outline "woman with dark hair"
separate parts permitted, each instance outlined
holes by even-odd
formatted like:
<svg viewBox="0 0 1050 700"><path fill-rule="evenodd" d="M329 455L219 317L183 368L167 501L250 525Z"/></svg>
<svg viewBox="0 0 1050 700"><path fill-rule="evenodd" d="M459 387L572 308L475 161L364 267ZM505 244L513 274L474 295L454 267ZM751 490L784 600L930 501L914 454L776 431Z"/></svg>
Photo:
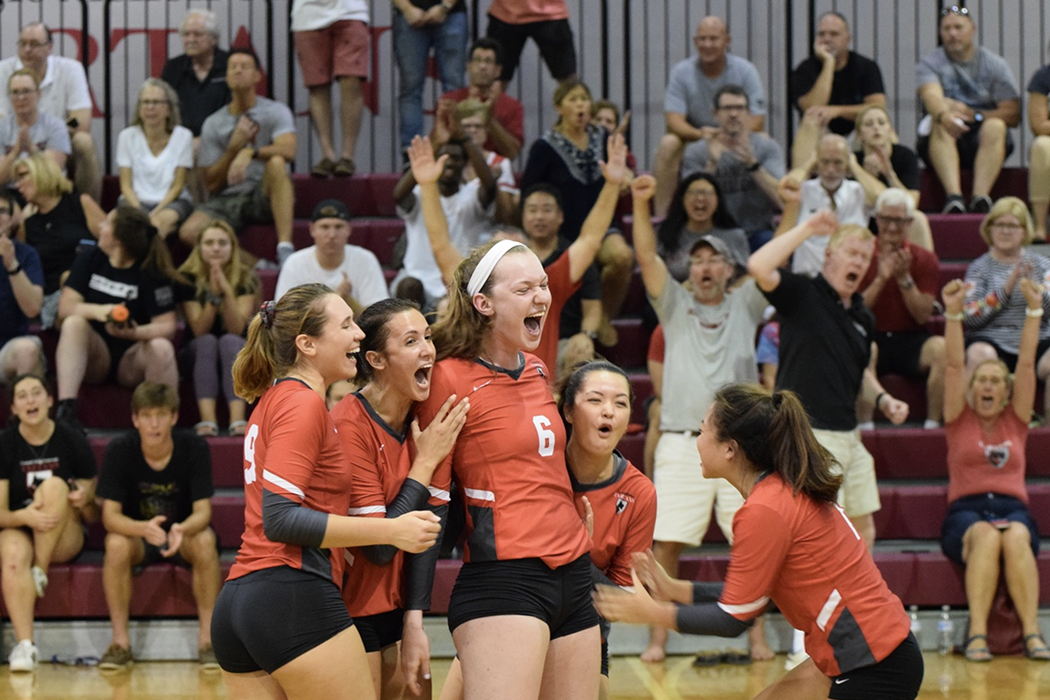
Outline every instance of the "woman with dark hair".
<svg viewBox="0 0 1050 700"><path fill-rule="evenodd" d="M721 191L714 177L706 173L694 173L681 181L671 202L667 215L657 231L658 253L667 265L668 271L677 282L684 282L689 276L690 252L697 240L706 235L713 235L725 241L738 261L746 261L750 254L748 239L743 230L738 227L732 216L722 202Z"/></svg>
<svg viewBox="0 0 1050 700"><path fill-rule="evenodd" d="M431 373L436 357L429 324L412 301L387 298L368 307L357 320L364 335L357 355L361 361L356 379L360 389L341 400L330 413L346 450L353 478L349 514L391 519L413 510L448 509L443 494L429 489L434 470L449 453L465 421L470 401L449 396L435 420L422 432L412 413L414 405L429 398ZM412 558L406 558L392 546L348 547L348 565L342 595L364 644L377 698L401 699L405 681L398 672L398 654L429 662L429 644L423 629L423 612L430 608L430 589L422 590L407 570Z"/></svg>
<svg viewBox="0 0 1050 700"><path fill-rule="evenodd" d="M603 586L595 599L600 613L610 621L647 622L689 633L734 637L744 631L772 600L791 625L805 633L807 659L760 694L758 698L815 697L863 699L915 698L923 678L923 660L904 608L882 578L863 541L835 500L842 478L832 472L832 455L817 442L802 404L794 393L780 390L772 394L756 384L730 384L719 391L702 424L697 441L704 477L725 477L746 498L734 521L734 539L725 585L671 579L649 554L635 556L634 593Z"/></svg>
<svg viewBox="0 0 1050 700"><path fill-rule="evenodd" d="M436 515L414 511L394 519L349 517L352 475L347 454L323 399L327 386L356 375L361 332L346 301L325 285L309 284L292 288L277 302L265 301L249 326L247 341L233 366L234 390L249 403L262 398L252 414L245 439L245 530L237 557L217 600L212 622L212 640L230 698L331 698L353 700L376 698L363 644L340 594L346 562L345 548L382 544L414 552L423 551L435 543L439 528Z"/></svg>

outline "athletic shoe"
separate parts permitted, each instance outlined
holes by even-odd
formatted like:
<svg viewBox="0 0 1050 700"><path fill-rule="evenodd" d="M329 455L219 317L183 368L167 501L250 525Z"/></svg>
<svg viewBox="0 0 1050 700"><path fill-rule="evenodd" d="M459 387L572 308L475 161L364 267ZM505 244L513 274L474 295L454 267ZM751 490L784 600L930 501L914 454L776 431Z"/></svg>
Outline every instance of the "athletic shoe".
<svg viewBox="0 0 1050 700"><path fill-rule="evenodd" d="M993 203L990 197L986 195L979 195L972 198L969 204L969 212L984 214L989 212L993 204Z"/></svg>
<svg viewBox="0 0 1050 700"><path fill-rule="evenodd" d="M9 656L9 664L11 672L30 672L34 670L38 661L39 653L37 647L29 640L22 640L13 648Z"/></svg>
<svg viewBox="0 0 1050 700"><path fill-rule="evenodd" d="M220 667L217 661L213 647L210 643L199 649L199 662L201 670L210 671L219 670Z"/></svg>
<svg viewBox="0 0 1050 700"><path fill-rule="evenodd" d="M46 573L40 566L32 565L31 572L35 591L38 598L44 598L49 581Z"/></svg>
<svg viewBox="0 0 1050 700"><path fill-rule="evenodd" d="M107 649L101 658L99 668L105 670L114 670L123 669L133 663L133 658L130 650L113 643Z"/></svg>
<svg viewBox="0 0 1050 700"><path fill-rule="evenodd" d="M958 194L948 195L942 211L943 214L961 214L966 212L966 207L964 198Z"/></svg>
<svg viewBox="0 0 1050 700"><path fill-rule="evenodd" d="M788 654L785 663L785 670L790 671L805 661L809 656L806 652L802 651L800 652L792 652Z"/></svg>

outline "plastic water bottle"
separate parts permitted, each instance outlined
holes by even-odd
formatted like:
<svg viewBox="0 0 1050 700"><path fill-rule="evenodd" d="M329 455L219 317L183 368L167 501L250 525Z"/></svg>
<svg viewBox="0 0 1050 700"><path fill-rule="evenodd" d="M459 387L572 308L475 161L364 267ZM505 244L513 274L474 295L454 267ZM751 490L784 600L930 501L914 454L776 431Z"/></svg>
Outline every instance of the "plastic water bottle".
<svg viewBox="0 0 1050 700"><path fill-rule="evenodd" d="M910 629L911 633L915 638L917 643L921 643L920 641L922 625L919 617L917 605L912 605L909 607Z"/></svg>
<svg viewBox="0 0 1050 700"><path fill-rule="evenodd" d="M950 615L950 605L943 605L941 608L941 616L937 626L938 632L938 647L940 655L948 655L952 653L954 649L954 625Z"/></svg>

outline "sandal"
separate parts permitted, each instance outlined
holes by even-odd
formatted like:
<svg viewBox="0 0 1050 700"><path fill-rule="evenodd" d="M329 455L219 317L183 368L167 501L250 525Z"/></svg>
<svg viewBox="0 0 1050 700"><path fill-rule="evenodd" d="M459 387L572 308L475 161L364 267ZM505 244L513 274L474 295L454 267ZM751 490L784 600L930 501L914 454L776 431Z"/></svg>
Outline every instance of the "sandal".
<svg viewBox="0 0 1050 700"><path fill-rule="evenodd" d="M228 435L234 437L240 437L245 435L246 429L248 424L246 420L238 420L230 423L228 427Z"/></svg>
<svg viewBox="0 0 1050 700"><path fill-rule="evenodd" d="M332 172L336 177L350 177L355 173L356 167L352 158L341 158L338 162L334 164Z"/></svg>
<svg viewBox="0 0 1050 700"><path fill-rule="evenodd" d="M334 162L327 158L325 158L311 168L311 176L317 178L327 178L331 176L336 166Z"/></svg>
<svg viewBox="0 0 1050 700"><path fill-rule="evenodd" d="M1024 639L1024 652L1027 659L1039 661L1050 661L1050 650L1041 634L1029 634ZM1029 646L1029 640L1035 639L1039 642L1039 646L1033 647Z"/></svg>
<svg viewBox="0 0 1050 700"><path fill-rule="evenodd" d="M973 662L989 662L994 659L987 644L987 636L982 634L969 636L964 643L964 655L967 660ZM975 647L971 647L972 642L983 640L983 644Z"/></svg>
<svg viewBox="0 0 1050 700"><path fill-rule="evenodd" d="M217 436L219 432L219 427L217 423L213 421L201 421L196 423L193 428L197 436L206 437L210 437Z"/></svg>

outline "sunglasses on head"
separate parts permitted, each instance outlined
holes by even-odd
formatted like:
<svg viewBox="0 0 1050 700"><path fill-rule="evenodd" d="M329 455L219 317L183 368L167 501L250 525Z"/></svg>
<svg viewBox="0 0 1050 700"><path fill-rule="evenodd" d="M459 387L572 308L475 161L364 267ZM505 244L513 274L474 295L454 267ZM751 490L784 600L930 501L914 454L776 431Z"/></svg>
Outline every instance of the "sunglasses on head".
<svg viewBox="0 0 1050 700"><path fill-rule="evenodd" d="M954 5L944 8L941 12L941 18L948 16L949 14L953 14L965 17L969 17L969 12L967 8Z"/></svg>

